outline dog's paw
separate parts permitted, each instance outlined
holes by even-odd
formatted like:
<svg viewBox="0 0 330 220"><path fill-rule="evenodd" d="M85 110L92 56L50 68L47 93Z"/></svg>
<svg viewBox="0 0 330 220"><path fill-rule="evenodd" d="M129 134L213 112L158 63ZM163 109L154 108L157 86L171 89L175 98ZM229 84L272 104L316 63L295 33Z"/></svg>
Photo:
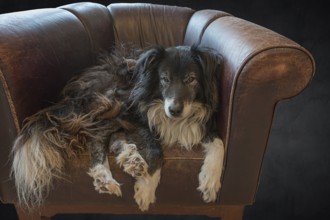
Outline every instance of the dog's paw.
<svg viewBox="0 0 330 220"><path fill-rule="evenodd" d="M156 200L155 194L154 190L150 189L150 188L146 182L145 180L141 181L137 181L134 187L135 193L134 198L139 207L141 211L145 211L149 209L149 205L155 202Z"/></svg>
<svg viewBox="0 0 330 220"><path fill-rule="evenodd" d="M100 193L107 193L112 195L113 194L119 197L123 196L122 195L120 187L120 184L112 177L111 172L107 168L102 165L98 165L93 168L92 167L88 173L94 180L93 183L95 190L99 192Z"/></svg>
<svg viewBox="0 0 330 220"><path fill-rule="evenodd" d="M120 167L123 167L124 172L125 172L132 176L133 177L139 177L144 176L146 175L148 170L148 166L146 162L143 158L139 153L135 144L124 144L122 152L116 157L117 165L118 163Z"/></svg>
<svg viewBox="0 0 330 220"><path fill-rule="evenodd" d="M221 187L220 179L220 175L216 173L210 172L204 165L199 175L199 186L197 189L202 193L203 199L204 201L208 203L211 202L215 202L217 197L217 193L218 193Z"/></svg>
<svg viewBox="0 0 330 220"><path fill-rule="evenodd" d="M107 193L111 195L113 194L119 197L123 196L122 195L120 187L120 184L116 181L114 179L110 180L106 180L102 178L98 179L95 179L93 183L95 187L95 190L99 192L100 193Z"/></svg>
<svg viewBox="0 0 330 220"><path fill-rule="evenodd" d="M159 168L151 177L148 173L145 177L139 177L136 182L134 186L135 193L134 198L139 207L140 211L147 211L149 208L150 204L151 204L155 203L156 199L155 193L160 179L160 170Z"/></svg>

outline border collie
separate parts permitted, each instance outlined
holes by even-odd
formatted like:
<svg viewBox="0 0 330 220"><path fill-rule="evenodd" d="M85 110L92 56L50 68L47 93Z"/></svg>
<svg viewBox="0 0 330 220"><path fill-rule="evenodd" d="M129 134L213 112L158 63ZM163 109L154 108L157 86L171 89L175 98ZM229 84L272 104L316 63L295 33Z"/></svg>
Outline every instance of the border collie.
<svg viewBox="0 0 330 220"><path fill-rule="evenodd" d="M150 204L155 202L155 192L160 180L163 159L162 146L180 146L190 151L194 145L201 144L205 151L205 158L199 176L199 189L205 202L215 202L221 185L220 180L223 167L224 147L218 133L215 119L219 102L218 86L222 63L221 56L206 48L199 46L180 46L167 48L157 47L141 53L124 53L116 52L104 57L101 62L70 81L65 87L60 101L26 119L23 127L14 143L12 171L15 181L19 202L29 208L41 205L52 186L53 179L65 177L64 170L67 160L79 159L83 152L90 153L91 163L88 174L94 179L93 184L96 191L121 196L120 184L112 177L107 157L109 151L115 154L117 163L129 174L136 179L134 187L135 193L134 197L141 211L148 210Z"/></svg>

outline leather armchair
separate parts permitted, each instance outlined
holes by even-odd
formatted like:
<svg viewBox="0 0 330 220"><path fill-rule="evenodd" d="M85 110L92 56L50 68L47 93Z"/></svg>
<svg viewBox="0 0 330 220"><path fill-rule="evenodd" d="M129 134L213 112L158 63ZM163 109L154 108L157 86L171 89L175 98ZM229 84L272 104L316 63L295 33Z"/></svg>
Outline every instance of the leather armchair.
<svg viewBox="0 0 330 220"><path fill-rule="evenodd" d="M96 3L77 3L58 8L40 9L0 15L0 184L0 197L2 202L17 204L16 192L13 181L10 177L11 158L10 154L13 141L22 124L24 118L49 105L56 100L60 91L69 79L83 69L93 64L99 51L111 49L114 44L123 43L132 43L142 47L156 44L165 46L188 45L199 42L218 51L223 55L225 63L223 73L219 82L220 88L221 105L219 115L220 134L225 143L226 155L221 190L216 203L205 204L197 190L199 169L202 163L203 153L198 147L190 153L176 148L165 150L165 161L160 184L156 192L157 200L147 212L140 212L134 200L133 179L126 175L115 165L113 156L109 155L113 175L122 184L123 198L100 194L94 190L91 178L87 175L88 155L83 158L81 168L74 168L68 163L66 180L56 181L42 208L32 213L26 213L16 204L20 219L39 219L43 216L49 217L58 213L164 214L200 214L212 216L220 216L224 219L242 219L244 206L254 202L265 152L276 105L279 101L290 98L300 93L308 84L313 77L315 65L312 56L302 47L293 41L270 30L221 11L211 10L195 11L189 8L149 4L111 4L107 7Z"/></svg>

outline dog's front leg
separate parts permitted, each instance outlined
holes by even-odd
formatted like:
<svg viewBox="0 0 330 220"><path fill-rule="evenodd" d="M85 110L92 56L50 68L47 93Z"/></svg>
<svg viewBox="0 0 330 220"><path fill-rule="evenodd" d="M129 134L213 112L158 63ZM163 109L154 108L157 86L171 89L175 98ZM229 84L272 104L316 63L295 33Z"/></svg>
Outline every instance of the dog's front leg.
<svg viewBox="0 0 330 220"><path fill-rule="evenodd" d="M124 172L125 172L133 177L137 177L144 176L147 174L148 169L148 165L144 158L141 156L137 148L136 144L134 144L131 140L129 144L127 140L127 135L124 133L120 133L120 132L112 135L110 143L110 151L114 153L116 157L116 161L119 166L123 168Z"/></svg>
<svg viewBox="0 0 330 220"><path fill-rule="evenodd" d="M120 185L112 176L112 175L108 161L107 152L106 147L104 147L104 144L96 142L91 147L90 145L91 161L92 165L88 173L94 180L93 183L95 190L99 192L100 193L104 193L113 194L117 196L121 196L122 195L120 187Z"/></svg>
<svg viewBox="0 0 330 220"><path fill-rule="evenodd" d="M122 140L116 140L111 146L112 151L114 151L116 155L116 160L120 167L123 167L124 171L136 179L135 183L134 188L135 193L134 198L139 207L141 211L145 211L149 209L149 205L155 202L156 199L155 194L156 189L159 183L161 170L160 167L152 173L149 172L150 168L145 159L141 155L138 150L135 144L129 144Z"/></svg>
<svg viewBox="0 0 330 220"><path fill-rule="evenodd" d="M110 150L115 153L117 162L124 171L136 179L134 187L135 194L134 198L141 211L145 211L149 209L150 204L154 203L156 199L155 193L161 177L161 169L163 158L162 150L160 144L155 140L153 138L149 132L149 130L143 131L141 129L136 133L131 133L128 135L124 133L117 133L112 135L110 143ZM135 144L142 145L139 149Z"/></svg>
<svg viewBox="0 0 330 220"><path fill-rule="evenodd" d="M224 146L222 140L219 138L215 138L211 141L201 143L204 149L205 155L204 162L199 175L199 186L197 189L202 192L203 196L203 200L206 202L213 202L217 199L217 194L221 186L220 181L223 167L224 155Z"/></svg>

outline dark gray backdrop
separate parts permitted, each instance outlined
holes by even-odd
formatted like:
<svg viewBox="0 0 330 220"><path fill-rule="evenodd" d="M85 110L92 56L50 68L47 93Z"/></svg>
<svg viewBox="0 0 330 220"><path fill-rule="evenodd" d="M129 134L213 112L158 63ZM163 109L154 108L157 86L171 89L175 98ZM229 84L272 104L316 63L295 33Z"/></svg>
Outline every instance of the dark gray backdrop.
<svg viewBox="0 0 330 220"><path fill-rule="evenodd" d="M316 74L311 84L298 96L279 104L277 109L265 159L259 188L255 204L245 209L244 220L296 220L310 219L321 220L330 219L330 86L330 62L329 58L330 40L330 15L324 1L284 0L197 0L193 1L185 0L153 1L145 1L146 2L184 6L190 7L197 10L206 8L226 11L234 15L269 28L297 42L310 51L316 61ZM58 6L78 1L60 0L14 0L10 1L0 0L0 13L37 8ZM82 220L109 219L117 220L121 219L134 220L172 219L189 220L210 220L206 217L180 216L138 216L90 215L62 215L53 218L57 220L72 219ZM17 219L12 205L0 205L0 219ZM106 5L110 3L120 1L94 1Z"/></svg>

